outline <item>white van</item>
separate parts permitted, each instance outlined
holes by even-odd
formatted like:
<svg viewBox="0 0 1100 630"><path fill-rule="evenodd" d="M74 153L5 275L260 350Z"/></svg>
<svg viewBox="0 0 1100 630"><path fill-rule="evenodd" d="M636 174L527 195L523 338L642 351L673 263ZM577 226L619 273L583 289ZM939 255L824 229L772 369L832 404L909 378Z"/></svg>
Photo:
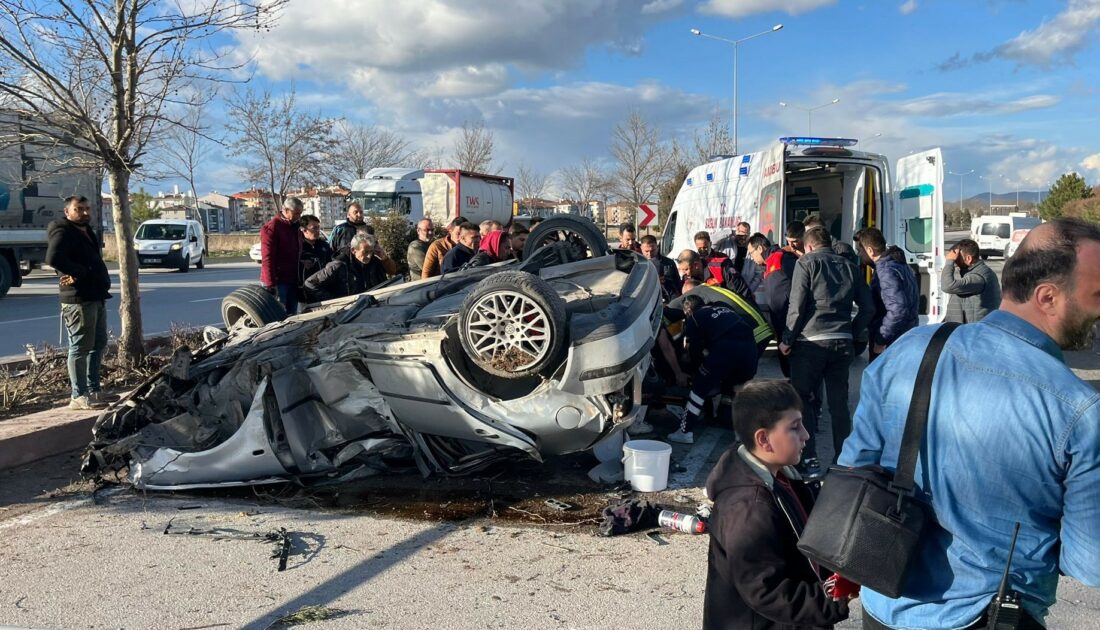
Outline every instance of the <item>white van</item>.
<svg viewBox="0 0 1100 630"><path fill-rule="evenodd" d="M990 215L973 218L971 229L971 238L977 242L980 250L981 259L985 259L992 255L1007 258L1011 256L1019 242L1026 233L1041 223L1039 218L1029 216L1023 213L1011 213L1007 215Z"/></svg>
<svg viewBox="0 0 1100 630"><path fill-rule="evenodd" d="M156 219L143 222L139 227L135 235L134 246L137 254L140 267L161 267L174 268L186 273L193 263L198 270L204 268L207 251L205 235L201 223L195 220Z"/></svg>
<svg viewBox="0 0 1100 630"><path fill-rule="evenodd" d="M851 244L854 234L864 227L879 227L889 243L898 245L919 274L921 290L920 314L922 322L940 322L945 314L946 297L940 289L940 271L944 265L943 162L939 147L898 159L893 175L886 157L853 149L858 140L836 138L786 137L762 151L708 162L690 171L674 202L663 233L663 252L672 257L684 249L694 249L693 234L706 229L719 249L739 221L749 223L753 232L762 232L774 243L782 245L786 223L817 214L834 238Z"/></svg>

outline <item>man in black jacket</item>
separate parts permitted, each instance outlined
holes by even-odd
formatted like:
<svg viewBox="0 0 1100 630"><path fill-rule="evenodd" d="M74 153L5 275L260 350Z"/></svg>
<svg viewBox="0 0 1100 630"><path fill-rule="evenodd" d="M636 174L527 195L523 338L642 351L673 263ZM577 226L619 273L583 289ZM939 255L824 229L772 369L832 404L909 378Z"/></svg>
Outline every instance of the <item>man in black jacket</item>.
<svg viewBox="0 0 1100 630"><path fill-rule="evenodd" d="M778 351L791 357L791 383L803 398L805 423L810 435L802 466L805 474L813 479L821 474L817 459L815 435L819 419L814 411L814 397L823 381L825 388L831 422L835 460L851 430L851 416L848 406L849 368L854 356L854 342L867 340L867 326L875 310L869 288L855 265L832 250L831 236L822 227L806 230L804 237L805 254L798 259L792 279L789 312Z"/></svg>
<svg viewBox="0 0 1100 630"><path fill-rule="evenodd" d="M848 617L848 597L834 600L825 590L820 571L795 547L813 505L813 496L794 467L809 435L801 423L801 399L789 384L781 381L756 381L745 386L734 402L734 428L742 443L724 453L706 481L707 496L715 502L709 524L710 538L703 624L704 630L780 630L830 627Z"/></svg>
<svg viewBox="0 0 1100 630"><path fill-rule="evenodd" d="M87 197L73 196L65 199L64 218L51 222L48 227L48 247L45 262L56 270L59 276L60 298L62 306L62 318L69 335L68 369L71 385L70 409L85 410L102 407L100 388L100 368L103 352L107 344L107 319L105 300L110 298L111 281L102 257L99 240L90 226L91 211Z"/></svg>
<svg viewBox="0 0 1100 630"><path fill-rule="evenodd" d="M480 236L478 226L471 223L461 225L456 245L447 252L443 259L441 266L441 272L445 274L457 271L472 259L477 251Z"/></svg>
<svg viewBox="0 0 1100 630"><path fill-rule="evenodd" d="M334 227L330 235L330 243L335 253L349 252L351 241L356 234L363 232L373 235L375 230L365 222L362 207L358 202L353 202L347 206L346 221Z"/></svg>
<svg viewBox="0 0 1100 630"><path fill-rule="evenodd" d="M367 234L361 234L353 238L350 247L350 253L338 253L332 262L306 280L304 288L307 295L312 301L322 301L362 293L384 282L388 275L396 274L396 265L378 245L375 236Z"/></svg>
<svg viewBox="0 0 1100 630"><path fill-rule="evenodd" d="M300 222L303 238L299 261L300 277L300 284L304 283L305 279L324 268L333 258L333 252L332 248L321 232L319 219L313 215L302 215Z"/></svg>
<svg viewBox="0 0 1100 630"><path fill-rule="evenodd" d="M682 281L676 263L669 258L660 254L657 238L651 235L644 235L640 241L640 250L643 256L655 266L662 290L662 301L667 302L680 296L682 289Z"/></svg>

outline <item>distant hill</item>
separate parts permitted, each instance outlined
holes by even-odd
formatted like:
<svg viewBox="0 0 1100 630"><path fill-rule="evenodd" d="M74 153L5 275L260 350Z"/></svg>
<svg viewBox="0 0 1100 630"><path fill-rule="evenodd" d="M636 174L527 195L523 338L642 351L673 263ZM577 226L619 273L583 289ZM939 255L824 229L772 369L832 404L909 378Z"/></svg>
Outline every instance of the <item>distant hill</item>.
<svg viewBox="0 0 1100 630"><path fill-rule="evenodd" d="M1008 193L1002 193L994 192L992 196L992 203L995 205L1011 205L1016 203L1017 198L1016 191ZM1030 203L1035 204L1040 203L1039 192L1029 191L1019 191L1019 201L1021 205ZM978 203L985 204L989 204L990 193L981 193L964 199L964 204ZM1047 194L1044 190L1042 193L1044 199ZM945 198L947 202L954 201L950 198ZM955 199L957 204L957 197Z"/></svg>

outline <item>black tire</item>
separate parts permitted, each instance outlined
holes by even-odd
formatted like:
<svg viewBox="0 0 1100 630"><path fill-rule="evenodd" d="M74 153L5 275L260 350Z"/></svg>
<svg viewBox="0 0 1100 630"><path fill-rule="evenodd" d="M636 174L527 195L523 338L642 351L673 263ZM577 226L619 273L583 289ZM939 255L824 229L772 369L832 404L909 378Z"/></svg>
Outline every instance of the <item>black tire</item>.
<svg viewBox="0 0 1100 630"><path fill-rule="evenodd" d="M458 331L462 347L471 361L483 370L495 376L512 379L530 377L556 368L567 347L568 321L565 301L548 283L537 276L521 271L506 271L489 276L477 284L465 298L459 316ZM492 305L517 311L500 317L495 308L487 309L488 301L492 301ZM530 330L519 330L516 325L530 325ZM486 347L486 342L495 343Z"/></svg>
<svg viewBox="0 0 1100 630"><path fill-rule="evenodd" d="M593 221L585 218L569 216L557 216L541 222L531 231L525 244L523 254L524 260L530 259L536 251L545 246L564 241L572 242L574 246L576 260L607 255L610 251L606 238Z"/></svg>
<svg viewBox="0 0 1100 630"><path fill-rule="evenodd" d="M195 265L197 269L205 269L205 260L206 252L205 250L200 253L199 261Z"/></svg>
<svg viewBox="0 0 1100 630"><path fill-rule="evenodd" d="M190 255L185 252L181 251L181 263L177 270L181 273L186 273L189 271L190 263Z"/></svg>
<svg viewBox="0 0 1100 630"><path fill-rule="evenodd" d="M287 315L286 310L276 297L258 285L247 285L233 291L223 299L221 306L221 313L227 330L237 327L257 328L273 322L285 319Z"/></svg>
<svg viewBox="0 0 1100 630"><path fill-rule="evenodd" d="M0 255L0 298L6 295L12 286L14 279L12 266L6 256Z"/></svg>
<svg viewBox="0 0 1100 630"><path fill-rule="evenodd" d="M987 253L981 253L980 255L980 259L984 261L985 259L986 261L989 257L989 254Z"/></svg>

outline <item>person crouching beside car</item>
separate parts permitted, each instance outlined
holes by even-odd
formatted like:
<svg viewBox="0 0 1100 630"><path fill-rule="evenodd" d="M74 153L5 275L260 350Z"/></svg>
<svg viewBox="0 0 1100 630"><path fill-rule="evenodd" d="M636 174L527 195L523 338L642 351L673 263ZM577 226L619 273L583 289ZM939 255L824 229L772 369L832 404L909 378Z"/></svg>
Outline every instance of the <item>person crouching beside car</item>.
<svg viewBox="0 0 1100 630"><path fill-rule="evenodd" d="M709 524L711 534L702 626L707 630L730 629L784 629L829 627L849 617L850 582L828 593L826 587L838 582L823 581L820 569L799 552L796 546L813 504L813 496L795 468L809 435L802 423L802 400L792 386L784 381L768 380L748 383L734 400L734 428L741 442L725 452L709 476L705 488L715 504Z"/></svg>
<svg viewBox="0 0 1100 630"><path fill-rule="evenodd" d="M338 253L333 261L305 281L305 291L312 301L321 301L365 292L385 281L388 276L397 273L396 265L378 244L375 236L367 234L360 234L352 238L349 252Z"/></svg>

